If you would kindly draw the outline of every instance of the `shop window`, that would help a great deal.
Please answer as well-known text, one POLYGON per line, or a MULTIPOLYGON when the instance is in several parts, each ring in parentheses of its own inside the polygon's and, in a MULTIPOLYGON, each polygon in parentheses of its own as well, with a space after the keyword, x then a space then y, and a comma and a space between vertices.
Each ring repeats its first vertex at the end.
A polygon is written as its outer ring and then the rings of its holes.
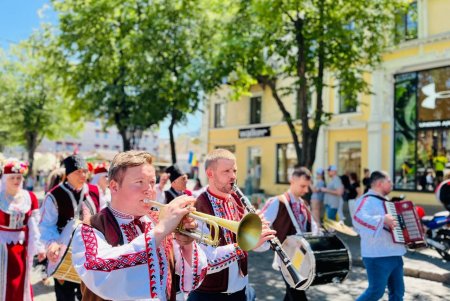
POLYGON ((407 11, 397 15, 396 20, 396 34, 398 39, 402 41, 412 40, 413 39, 417 39, 418 35, 418 16, 417 1, 411 1, 407 9, 407 11))
POLYGON ((298 161, 297 160, 294 144, 290 143, 286 144, 277 144, 277 164, 276 183, 281 184, 289 184, 289 178, 293 171, 298 161))
POLYGON ((250 98, 250 124, 256 124, 261 123, 261 111, 262 101, 262 97, 254 97, 250 98))
POLYGON ((223 103, 216 103, 214 106, 214 127, 217 128, 221 128, 225 126, 225 104, 223 103))
POLYGON ((444 174, 450 171, 449 161, 450 147, 450 67, 439 68, 396 75, 395 81, 394 118, 394 181, 396 189, 418 191, 433 192, 436 187, 442 180, 444 174))
POLYGON ((355 172, 359 179, 361 167, 361 142, 339 142, 337 146, 338 169, 340 174, 347 173, 355 172))
POLYGON ((261 178, 261 147, 249 147, 248 150, 247 174, 245 185, 246 195, 250 195, 253 193, 257 193, 261 192, 260 186, 261 178))

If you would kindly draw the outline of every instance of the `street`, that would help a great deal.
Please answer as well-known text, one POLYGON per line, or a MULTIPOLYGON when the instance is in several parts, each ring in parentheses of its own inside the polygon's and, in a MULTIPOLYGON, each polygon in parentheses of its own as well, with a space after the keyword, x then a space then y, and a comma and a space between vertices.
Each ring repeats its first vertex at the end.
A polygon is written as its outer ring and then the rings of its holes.
MULTIPOLYGON (((280 274, 272 269, 271 266, 273 253, 270 251, 263 253, 250 252, 249 272, 251 285, 255 288, 257 296, 257 300, 282 300, 284 295, 285 286, 280 274)), ((345 282, 341 284, 330 284, 312 287, 308 289, 307 293, 309 300, 319 301, 324 300, 340 300, 345 301, 355 300, 358 295, 366 288, 367 284, 365 270, 360 267, 353 267, 349 276, 345 282)), ((446 300, 450 294, 450 286, 437 282, 425 280, 417 278, 405 277, 406 293, 404 300, 431 301, 437 301, 446 300)), ((36 301, 51 301, 56 300, 53 290, 53 286, 49 287, 43 285, 41 281, 39 272, 35 270, 32 276, 32 283, 36 301)), ((385 294, 383 300, 387 300, 387 294, 385 294)))

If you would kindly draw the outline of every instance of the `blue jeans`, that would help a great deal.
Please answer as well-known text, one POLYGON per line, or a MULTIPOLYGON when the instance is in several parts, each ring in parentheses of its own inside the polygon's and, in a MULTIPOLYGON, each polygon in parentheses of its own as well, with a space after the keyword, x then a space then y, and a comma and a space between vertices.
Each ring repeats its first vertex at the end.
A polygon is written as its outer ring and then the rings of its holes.
POLYGON ((388 257, 368 258, 362 258, 367 272, 369 287, 355 300, 360 301, 373 301, 380 300, 384 294, 387 285, 388 289, 389 301, 399 301, 403 300, 404 293, 405 291, 403 275, 403 261, 401 256, 392 256, 388 257))
POLYGON ((337 208, 333 208, 328 205, 325 206, 325 207, 327 218, 330 220, 336 220, 336 217, 338 209, 337 208))

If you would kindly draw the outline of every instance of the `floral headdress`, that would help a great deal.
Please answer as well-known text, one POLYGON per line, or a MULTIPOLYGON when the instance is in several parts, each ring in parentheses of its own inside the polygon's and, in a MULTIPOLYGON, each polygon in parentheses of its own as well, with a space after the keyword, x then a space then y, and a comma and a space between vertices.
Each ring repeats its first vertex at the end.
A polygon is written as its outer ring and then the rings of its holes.
POLYGON ((26 162, 22 162, 17 160, 11 160, 13 161, 8 161, 4 164, 3 169, 3 174, 21 174, 23 175, 27 173, 28 169, 28 165, 26 162))

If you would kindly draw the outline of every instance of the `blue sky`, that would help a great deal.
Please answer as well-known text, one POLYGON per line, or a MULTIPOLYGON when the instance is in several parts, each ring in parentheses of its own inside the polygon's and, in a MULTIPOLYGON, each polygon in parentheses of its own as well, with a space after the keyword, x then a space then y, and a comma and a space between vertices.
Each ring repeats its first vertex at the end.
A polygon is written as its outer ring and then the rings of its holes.
MULTIPOLYGON (((33 29, 38 29, 41 23, 44 22, 56 24, 57 20, 57 15, 52 11, 48 0, 0 0, 0 48, 7 49, 11 43, 17 43, 27 38, 32 33, 33 29)), ((188 117, 188 121, 186 125, 178 126, 175 130, 176 135, 183 133, 190 133, 199 131, 201 124, 201 112, 188 117)), ((169 138, 168 129, 169 121, 164 121, 160 127, 160 137, 165 138, 169 138)))

